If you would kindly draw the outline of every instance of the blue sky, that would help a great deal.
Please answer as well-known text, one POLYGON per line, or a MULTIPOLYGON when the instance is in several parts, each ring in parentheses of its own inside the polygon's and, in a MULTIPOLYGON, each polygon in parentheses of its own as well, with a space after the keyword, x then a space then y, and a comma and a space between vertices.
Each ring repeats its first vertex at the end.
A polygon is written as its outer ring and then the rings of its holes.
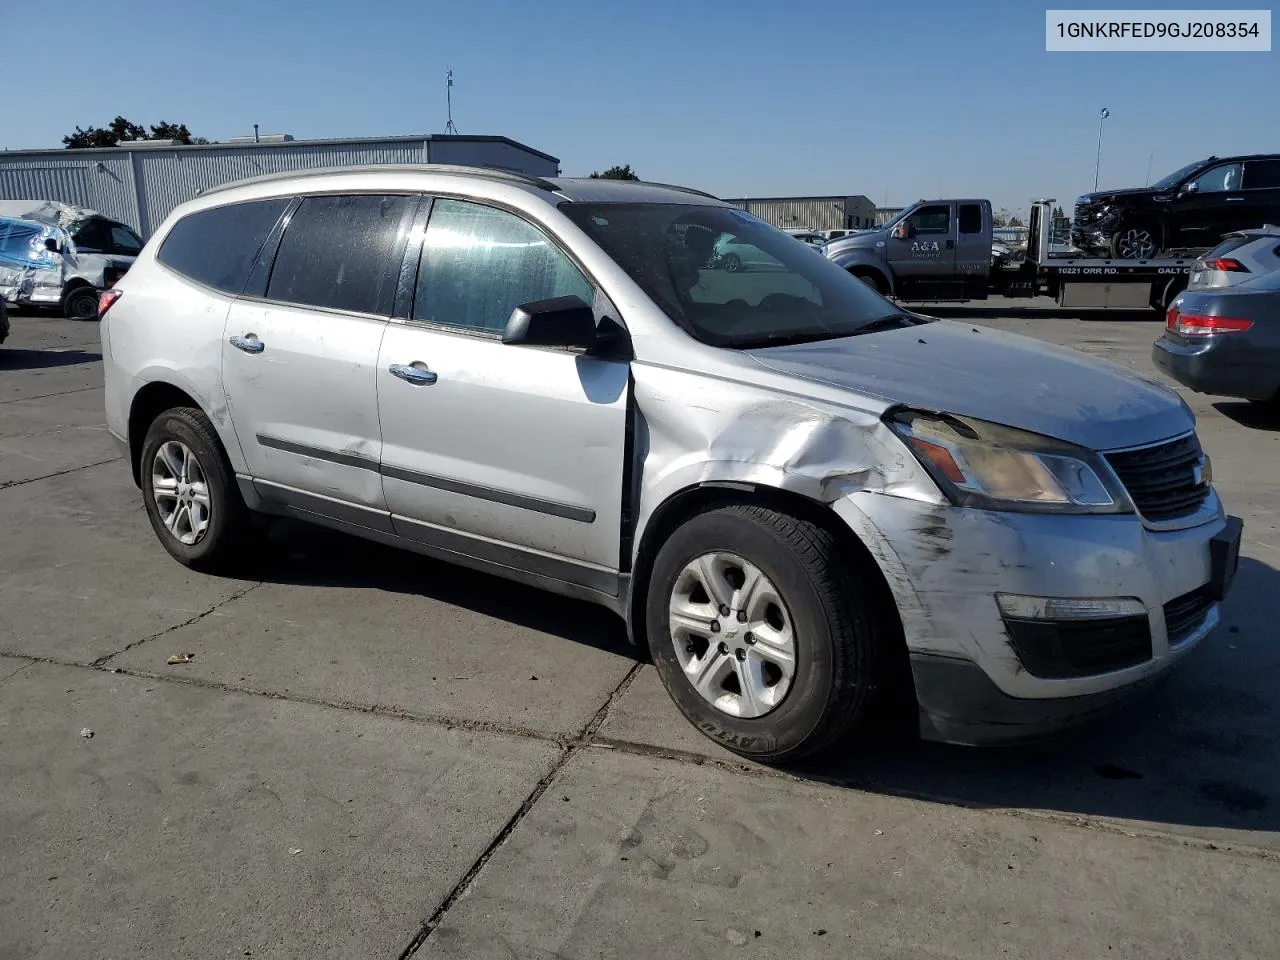
MULTIPOLYGON (((1108 106, 1102 163, 1102 185, 1136 185, 1204 155, 1280 150, 1280 53, 1045 53, 1043 4, 1012 0, 790 2, 654 0, 644 3, 489 0, 361 0, 311 0, 306 5, 237 0, 194 6, 154 0, 58 0, 58 22, 86 24, 86 49, 49 45, 47 70, 24 56, 28 110, 6 109, 0 145, 11 149, 55 146, 76 126, 103 125, 118 113, 138 122, 186 122, 195 134, 217 139, 252 133, 252 125, 301 138, 439 133, 446 127, 444 70, 454 69, 454 121, 462 134, 504 134, 561 158, 566 176, 628 162, 646 179, 683 183, 728 197, 860 193, 894 204, 934 195, 984 196, 1015 211, 1034 195, 1070 200, 1092 186, 1099 107, 1108 106)), ((48 8, 6 3, 5 34, 35 42, 49 33, 48 8)), ((1052 6, 1097 8, 1096 2, 1052 6)))

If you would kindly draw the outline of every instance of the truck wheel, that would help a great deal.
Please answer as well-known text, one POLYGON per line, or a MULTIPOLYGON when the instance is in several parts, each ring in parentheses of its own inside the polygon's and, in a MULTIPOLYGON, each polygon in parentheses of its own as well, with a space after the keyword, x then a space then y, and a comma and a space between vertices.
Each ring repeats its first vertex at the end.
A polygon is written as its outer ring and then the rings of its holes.
POLYGON ((878 273, 868 270, 853 272, 854 276, 882 295, 888 293, 886 285, 878 273))
POLYGON ((744 504, 721 508, 697 516, 676 530, 657 553, 646 599, 647 639, 657 671, 677 707, 703 734, 742 756, 773 763, 795 760, 829 746, 864 718, 881 688, 889 634, 870 613, 848 557, 842 556, 834 537, 816 525, 765 507, 744 504))
POLYGON ((162 412, 150 425, 142 448, 141 469, 144 505, 155 533, 169 554, 186 566, 205 572, 222 572, 230 569, 253 534, 252 514, 243 501, 230 466, 212 425, 199 409, 178 407, 162 412))
POLYGON ((75 287, 64 296, 62 306, 65 318, 77 320, 91 320, 97 318, 98 306, 98 299, 97 292, 93 287, 75 287))
POLYGON ((1141 260, 1150 259, 1155 256, 1159 248, 1158 232, 1148 225, 1141 223, 1125 223, 1119 228, 1110 239, 1110 252, 1112 257, 1118 259, 1134 259, 1141 260))

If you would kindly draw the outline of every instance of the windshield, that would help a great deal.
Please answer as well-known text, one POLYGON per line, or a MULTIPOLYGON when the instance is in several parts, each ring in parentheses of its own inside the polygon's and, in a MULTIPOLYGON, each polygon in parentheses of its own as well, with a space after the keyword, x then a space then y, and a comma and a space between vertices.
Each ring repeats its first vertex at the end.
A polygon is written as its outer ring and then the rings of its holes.
POLYGON ((1204 165, 1206 161, 1202 160, 1187 165, 1163 178, 1151 186, 1156 189, 1168 189, 1173 187, 1179 183, 1184 178, 1204 165))
POLYGON ((738 209, 705 205, 640 203, 598 204, 567 203, 560 207, 674 320, 699 340, 714 345, 741 348, 849 336, 882 319, 900 316, 901 312, 867 285, 789 235, 738 209))

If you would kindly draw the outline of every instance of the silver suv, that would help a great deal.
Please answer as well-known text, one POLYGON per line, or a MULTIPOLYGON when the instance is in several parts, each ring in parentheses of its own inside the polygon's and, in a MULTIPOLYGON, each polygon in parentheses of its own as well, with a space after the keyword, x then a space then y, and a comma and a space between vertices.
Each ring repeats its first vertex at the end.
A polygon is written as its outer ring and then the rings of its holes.
POLYGON ((738 753, 774 763, 814 752, 849 732, 874 730, 905 701, 927 737, 970 743, 1041 733, 1104 710, 1181 659, 1219 623, 1218 604, 1234 571, 1241 523, 1224 515, 1186 405, 1172 392, 1112 365, 1021 337, 908 314, 795 239, 712 197, 674 187, 603 180, 541 180, 476 169, 384 166, 264 178, 215 190, 174 210, 101 306, 108 425, 125 450, 157 537, 176 559, 199 570, 231 567, 260 527, 253 515, 290 515, 609 606, 648 649, 674 702, 701 731, 738 753), (754 249, 773 269, 743 273, 716 267, 712 252, 727 243, 754 249))

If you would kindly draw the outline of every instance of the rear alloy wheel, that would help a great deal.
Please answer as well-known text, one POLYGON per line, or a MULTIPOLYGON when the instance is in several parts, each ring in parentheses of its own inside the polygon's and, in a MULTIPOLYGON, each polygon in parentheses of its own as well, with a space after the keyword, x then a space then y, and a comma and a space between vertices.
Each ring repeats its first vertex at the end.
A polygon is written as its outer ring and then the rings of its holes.
POLYGON ((1154 257, 1159 247, 1156 232, 1145 224, 1125 224, 1111 237, 1110 250, 1113 258, 1120 259, 1146 260, 1154 257))
POLYGON ((676 705, 699 730, 728 749, 761 762, 790 762, 828 747, 867 717, 889 687, 885 682, 890 635, 860 587, 858 559, 846 556, 833 536, 820 526, 765 507, 745 504, 720 508, 698 515, 677 529, 657 552, 645 602, 646 637, 658 673, 676 705))
POLYGON ((741 259, 737 254, 730 253, 722 256, 721 263, 723 269, 729 272, 737 272, 741 270, 743 265, 741 259))
POLYGON ((92 320, 97 318, 98 312, 98 298, 96 290, 90 287, 77 287, 66 294, 63 300, 63 312, 68 319, 83 320, 92 320))
POLYGON ((152 527, 166 550, 178 561, 196 570, 222 573, 239 560, 253 533, 252 515, 242 499, 232 471, 214 429, 202 412, 192 408, 172 408, 159 415, 151 424, 144 442, 140 461, 144 504, 152 527))

